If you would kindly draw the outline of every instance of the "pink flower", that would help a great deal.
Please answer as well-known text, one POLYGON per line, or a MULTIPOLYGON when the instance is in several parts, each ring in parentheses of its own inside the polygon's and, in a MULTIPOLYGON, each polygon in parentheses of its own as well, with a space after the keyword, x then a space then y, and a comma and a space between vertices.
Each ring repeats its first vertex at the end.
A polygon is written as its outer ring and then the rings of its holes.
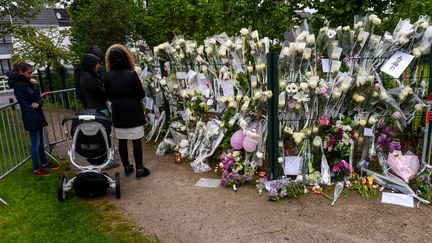
POLYGON ((328 122, 327 118, 323 117, 321 117, 320 120, 320 125, 327 125, 328 123, 328 122))
POLYGON ((375 83, 374 86, 375 89, 378 90, 380 89, 380 84, 379 83, 375 83))
POLYGON ((362 180, 362 184, 366 184, 367 181, 365 177, 362 177, 361 182, 362 180))
POLYGON ((320 88, 320 92, 322 95, 326 95, 327 93, 327 88, 323 87, 320 88))
POLYGON ((289 102, 288 105, 289 110, 290 109, 294 109, 295 107, 295 103, 293 102, 289 102))
POLYGON ((340 169, 336 164, 334 167, 333 165, 332 171, 334 172, 338 172, 340 169))

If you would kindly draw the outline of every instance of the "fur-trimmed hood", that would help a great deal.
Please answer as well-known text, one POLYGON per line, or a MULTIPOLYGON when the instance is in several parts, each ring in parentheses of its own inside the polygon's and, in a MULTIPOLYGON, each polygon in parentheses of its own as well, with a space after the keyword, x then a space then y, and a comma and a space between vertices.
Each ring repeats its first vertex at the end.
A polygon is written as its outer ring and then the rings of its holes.
POLYGON ((108 48, 108 49, 106 53, 105 62, 106 60, 106 69, 108 73, 110 70, 121 69, 128 69, 134 71, 135 65, 135 61, 133 56, 129 49, 123 45, 119 44, 115 44, 108 48))

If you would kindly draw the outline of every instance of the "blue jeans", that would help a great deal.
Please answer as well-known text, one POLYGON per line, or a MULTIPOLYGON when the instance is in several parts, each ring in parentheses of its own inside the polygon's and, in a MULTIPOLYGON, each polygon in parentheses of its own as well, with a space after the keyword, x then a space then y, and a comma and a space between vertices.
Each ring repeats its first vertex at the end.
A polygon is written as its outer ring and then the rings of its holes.
POLYGON ((40 129, 29 131, 31 144, 31 157, 33 166, 33 170, 39 170, 39 157, 43 165, 47 163, 47 159, 45 155, 44 147, 43 134, 43 128, 40 128, 40 129))

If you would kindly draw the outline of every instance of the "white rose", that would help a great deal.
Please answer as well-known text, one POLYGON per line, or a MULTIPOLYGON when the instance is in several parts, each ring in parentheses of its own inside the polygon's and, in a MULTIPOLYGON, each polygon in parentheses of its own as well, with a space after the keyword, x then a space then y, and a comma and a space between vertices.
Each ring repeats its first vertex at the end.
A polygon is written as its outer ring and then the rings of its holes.
POLYGON ((341 90, 344 92, 347 92, 349 88, 349 85, 347 83, 343 83, 341 86, 341 90))
POLYGON ((235 100, 238 102, 240 102, 242 98, 242 96, 241 95, 237 95, 235 100))
POLYGON ((271 98, 273 95, 272 91, 268 90, 270 91, 265 91, 264 94, 267 98, 271 98))
POLYGON ((279 82, 279 86, 282 90, 283 89, 286 87, 285 81, 281 81, 279 82))
POLYGON ((220 101, 224 103, 227 102, 228 98, 224 96, 222 96, 221 98, 220 96, 220 101))
POLYGON ((358 29, 358 24, 354 24, 353 28, 354 26, 354 30, 358 29))
POLYGON ((376 18, 372 20, 372 23, 377 26, 381 24, 382 22, 380 18, 376 18))
POLYGON ((423 109, 426 107, 424 104, 416 104, 415 106, 415 110, 418 111, 422 110, 423 109))
POLYGON ((281 163, 279 164, 283 163, 283 158, 282 157, 278 157, 278 163, 281 163))
POLYGON ((313 89, 317 88, 318 84, 318 80, 316 79, 312 79, 313 78, 309 79, 309 80, 308 84, 311 89, 313 89))
POLYGON ((249 66, 248 65, 247 70, 249 73, 253 72, 253 66, 249 66))
POLYGON ((305 90, 309 89, 308 88, 308 84, 305 82, 301 82, 299 86, 300 86, 300 89, 305 90))
POLYGON ((318 134, 319 128, 318 127, 313 127, 312 132, 316 134, 317 132, 318 134))
POLYGON ((378 17, 377 15, 373 14, 372 13, 369 17, 369 21, 373 21, 374 19, 378 17))
POLYGON ((205 47, 201 46, 197 49, 198 54, 200 55, 204 55, 204 48, 205 47))
POLYGON ((306 37, 306 41, 308 45, 312 45, 315 44, 315 36, 314 34, 310 34, 312 35, 309 35, 306 37))
POLYGON ((332 96, 337 99, 340 98, 341 94, 341 92, 337 89, 336 89, 332 92, 332 96))
POLYGON ((311 52, 304 52, 303 57, 305 60, 309 60, 311 56, 311 52))
POLYGON ((377 97, 379 97, 379 93, 377 91, 373 91, 372 96, 376 98, 377 97))
POLYGON ((312 72, 308 71, 305 73, 305 77, 308 78, 310 78, 312 76, 312 72))
POLYGON ((181 95, 184 99, 185 98, 189 96, 188 95, 187 91, 184 90, 181 95))
POLYGON ((201 68, 202 72, 206 73, 208 70, 207 66, 202 66, 201 68))
POLYGON ((343 31, 349 31, 350 30, 350 26, 344 26, 343 29, 343 31))
POLYGON ((404 36, 401 36, 399 40, 399 42, 401 45, 405 45, 409 40, 404 36))
POLYGON ((376 123, 377 121, 375 117, 371 116, 368 121, 369 125, 372 125, 376 123))
POLYGON ((316 147, 320 147, 322 142, 322 138, 318 136, 315 136, 314 140, 313 141, 313 145, 316 147))
POLYGON ((207 99, 207 106, 212 106, 214 102, 213 99, 209 99, 208 101, 207 99))
POLYGON ((240 119, 240 124, 239 124, 241 128, 245 129, 246 127, 247 129, 248 124, 246 120, 242 119, 240 119))
POLYGON ((234 98, 232 97, 228 97, 228 102, 233 102, 234 100, 234 98))
POLYGON ((213 48, 211 47, 207 47, 205 50, 205 51, 207 54, 211 54, 213 52, 213 48))
POLYGON ((372 75, 368 75, 367 77, 367 81, 372 82, 374 81, 375 77, 372 75))
POLYGON ((227 49, 225 47, 221 47, 219 51, 219 55, 222 57, 225 57, 227 54, 227 49))
POLYGON ((256 154, 257 158, 258 158, 262 159, 264 156, 265 155, 261 152, 257 152, 256 154))
POLYGON ((405 100, 407 95, 405 93, 401 93, 400 95, 399 93, 399 98, 402 102, 403 101, 405 100))
POLYGON ((248 107, 248 103, 244 103, 241 108, 242 111, 247 111, 248 107))
MULTIPOLYGON (((186 127, 185 126, 182 126, 180 129, 181 131, 185 131, 186 130, 186 127)), ((192 118, 192 117, 191 117, 192 118)), ((192 120, 192 119, 191 120, 192 120)))
POLYGON ((281 58, 286 57, 284 56, 289 56, 290 54, 290 48, 288 47, 284 47, 281 52, 281 58))
POLYGON ((338 31, 342 31, 342 26, 339 26, 335 29, 338 31))
POLYGON ((360 103, 364 101, 365 99, 365 97, 361 95, 359 95, 356 101, 360 103))
POLYGON ((231 40, 227 40, 227 42, 225 42, 224 46, 225 44, 226 48, 231 48, 229 47, 234 46, 234 44, 231 40))
POLYGON ((178 41, 177 39, 177 44, 181 45, 185 43, 185 40, 183 39, 179 39, 178 41))
POLYGON ((251 37, 255 39, 258 39, 258 31, 254 31, 251 33, 251 37))
POLYGON ((252 88, 256 88, 257 87, 257 83, 258 82, 255 81, 251 82, 251 86, 252 88))
POLYGON ((257 91, 254 96, 255 99, 260 99, 262 95, 263 94, 259 91, 257 91))
POLYGON ((363 22, 361 21, 360 20, 357 24, 359 28, 363 26, 363 22))
POLYGON ((422 29, 426 29, 429 25, 430 24, 426 21, 425 21, 421 23, 420 26, 422 29))
POLYGON ((229 102, 229 107, 231 108, 235 108, 236 107, 236 103, 234 101, 230 101, 232 102, 229 102))
POLYGON ((300 103, 296 103, 294 108, 297 110, 300 110, 302 107, 300 103))
POLYGON ((219 127, 223 128, 225 125, 222 121, 219 125, 219 127))
POLYGON ((366 125, 367 121, 364 119, 362 119, 359 121, 359 125, 363 127, 366 125))
POLYGON ((209 44, 213 44, 212 45, 216 44, 216 40, 214 38, 210 38, 212 39, 209 39, 209 44))
POLYGON ((249 30, 245 28, 242 28, 240 31, 241 35, 245 36, 249 34, 249 30))
POLYGON ((417 58, 421 56, 422 54, 422 52, 418 49, 420 48, 414 48, 413 51, 413 56, 417 58))

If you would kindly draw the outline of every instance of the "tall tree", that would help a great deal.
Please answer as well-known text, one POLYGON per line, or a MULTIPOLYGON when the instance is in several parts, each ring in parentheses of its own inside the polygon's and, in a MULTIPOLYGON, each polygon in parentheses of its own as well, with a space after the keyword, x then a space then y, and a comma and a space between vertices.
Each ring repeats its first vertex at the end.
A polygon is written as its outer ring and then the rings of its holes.
POLYGON ((94 45, 99 45, 102 49, 106 49, 111 45, 115 43, 125 43, 136 35, 138 21, 142 16, 144 10, 132 0, 75 0, 70 5, 68 9, 73 26, 71 34, 72 50, 81 55, 86 52, 94 45))

